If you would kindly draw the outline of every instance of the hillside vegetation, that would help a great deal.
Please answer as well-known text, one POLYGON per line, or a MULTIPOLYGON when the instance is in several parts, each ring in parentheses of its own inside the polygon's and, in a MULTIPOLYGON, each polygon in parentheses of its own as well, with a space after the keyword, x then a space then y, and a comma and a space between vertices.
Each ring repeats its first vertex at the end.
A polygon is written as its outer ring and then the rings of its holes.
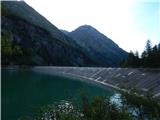
POLYGON ((46 65, 69 66, 84 66, 89 65, 87 66, 97 65, 84 53, 86 52, 82 52, 79 46, 67 36, 64 34, 33 9, 26 4, 25 2, 21 1, 2 1, 2 9, 1 24, 2 46, 2 65, 46 65))
MULTIPOLYGON (((81 101, 78 105, 74 105, 71 101, 63 101, 52 105, 48 105, 44 106, 39 109, 37 114, 34 118, 34 120, 159 120, 160 116, 160 105, 159 101, 154 99, 150 96, 138 96, 131 92, 129 93, 122 93, 121 100, 117 100, 121 103, 118 103, 112 101, 105 97, 100 96, 96 96, 92 98, 90 98, 84 93, 81 94, 81 101)), ((23 116, 25 117, 21 117, 17 120, 33 120, 33 118, 28 116, 23 116)))
MULTIPOLYGON (((1 24, 2 46, 2 65, 42 65, 65 66, 106 66, 106 67, 110 66, 114 67, 119 65, 119 61, 127 57, 127 53, 121 49, 113 42, 109 39, 103 40, 99 38, 96 38, 99 34, 97 30, 96 32, 95 39, 87 38, 88 43, 85 43, 85 46, 81 45, 85 42, 78 39, 76 40, 72 38, 72 36, 65 34, 52 24, 45 18, 28 5, 23 1, 2 1, 1 4, 2 15, 1 18, 1 24), (93 45, 89 44, 93 42, 93 45)), ((90 30, 84 32, 88 33, 90 30)), ((81 35, 84 36, 85 34, 81 35)), ((93 34, 95 33, 90 33, 93 34)), ((103 37, 106 38, 108 37, 103 37)))

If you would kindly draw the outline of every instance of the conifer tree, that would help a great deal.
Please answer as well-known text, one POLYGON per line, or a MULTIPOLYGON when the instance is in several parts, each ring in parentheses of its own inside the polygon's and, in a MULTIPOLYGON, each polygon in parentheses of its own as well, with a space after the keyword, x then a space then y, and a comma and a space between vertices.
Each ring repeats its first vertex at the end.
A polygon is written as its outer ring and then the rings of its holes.
POLYGON ((140 58, 139 55, 138 51, 135 52, 135 55, 132 51, 128 54, 128 58, 121 63, 122 66, 125 67, 141 67, 156 68, 160 67, 160 42, 159 44, 152 47, 151 41, 149 40, 147 40, 145 48, 145 49, 142 53, 140 58))

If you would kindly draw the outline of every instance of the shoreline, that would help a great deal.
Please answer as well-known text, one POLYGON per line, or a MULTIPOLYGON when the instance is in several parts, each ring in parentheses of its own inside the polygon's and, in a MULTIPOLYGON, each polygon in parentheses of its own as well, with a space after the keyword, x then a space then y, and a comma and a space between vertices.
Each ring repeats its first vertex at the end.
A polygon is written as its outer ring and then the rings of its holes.
POLYGON ((16 70, 29 70, 42 73, 60 76, 65 77, 73 78, 75 79, 84 80, 84 82, 90 82, 101 85, 105 87, 108 87, 118 91, 125 92, 129 92, 130 90, 131 89, 137 87, 136 89, 141 93, 139 94, 144 94, 151 89, 149 88, 154 86, 155 91, 151 91, 153 92, 153 97, 158 98, 156 97, 160 97, 160 88, 159 89, 158 85, 160 86, 160 84, 156 85, 158 84, 156 83, 160 83, 160 77, 159 79, 160 74, 160 70, 159 68, 155 69, 151 68, 152 69, 142 68, 144 69, 137 68, 139 69, 133 68, 114 68, 108 67, 110 68, 98 67, 71 67, 62 66, 64 67, 56 66, 41 66, 23 67, 14 66, 10 66, 6 67, 2 67, 1 69, 16 70), (131 86, 127 87, 128 83, 131 86))
MULTIPOLYGON (((115 90, 123 92, 128 92, 128 90, 124 89, 121 88, 108 83, 102 82, 95 79, 93 79, 89 77, 82 76, 77 74, 75 74, 64 72, 54 72, 50 71, 52 72, 47 72, 47 73, 43 71, 39 71, 37 72, 41 72, 45 74, 55 75, 60 77, 64 77, 76 79, 81 80, 85 82, 91 82, 95 84, 103 85, 104 87, 108 87, 115 90)), ((37 70, 32 70, 35 71, 37 70)))
POLYGON ((89 81, 103 85, 106 87, 109 87, 119 91, 125 92, 129 91, 128 90, 120 88, 111 84, 103 82, 96 80, 95 80, 91 78, 86 77, 79 75, 68 73, 62 73, 66 75, 63 76, 73 77, 77 79, 89 80, 89 81))
POLYGON ((157 77, 160 76, 160 69, 158 68, 153 69, 153 68, 147 69, 149 68, 114 68, 108 67, 110 68, 100 67, 70 67, 62 66, 64 67, 54 66, 39 66, 32 68, 36 71, 43 72, 47 73, 67 77, 65 76, 77 79, 84 79, 82 80, 93 82, 104 86, 109 87, 118 91, 125 92, 129 92, 132 88, 136 88, 138 92, 140 95, 144 95, 149 89, 150 91, 151 84, 155 86, 156 91, 152 91, 154 97, 160 97, 160 91, 159 93, 160 88, 157 87, 157 83, 159 83, 160 82, 160 78, 157 77), (128 88, 127 85, 130 84, 130 85, 128 88), (124 87, 120 87, 123 86, 124 84, 124 87))

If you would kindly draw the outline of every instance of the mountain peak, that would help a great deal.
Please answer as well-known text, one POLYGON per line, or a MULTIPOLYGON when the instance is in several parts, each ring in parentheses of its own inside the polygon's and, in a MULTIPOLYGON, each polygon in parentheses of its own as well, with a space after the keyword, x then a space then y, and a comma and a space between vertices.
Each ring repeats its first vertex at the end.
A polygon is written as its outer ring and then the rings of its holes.
POLYGON ((109 38, 97 30, 93 27, 89 25, 82 25, 73 31, 68 34, 72 39, 76 41, 76 43, 88 52, 91 58, 92 58, 97 62, 98 62, 104 66, 118 66, 118 64, 122 59, 126 58, 127 54, 123 49, 122 49, 114 42, 109 38))
POLYGON ((90 25, 84 24, 86 25, 79 26, 82 28, 95 29, 90 25))
POLYGON ((9 42, 11 51, 12 52, 15 45, 19 47, 20 48, 14 57, 14 59, 8 59, 11 58, 11 54, 8 58, 8 54, 2 51, 2 64, 7 65, 13 64, 14 65, 46 65, 67 66, 87 66, 98 65, 90 58, 89 58, 87 54, 83 51, 80 48, 71 38, 61 32, 57 27, 52 24, 45 18, 26 3, 23 1, 17 2, 19 1, 2 1, 1 3, 3 8, 1 12, 2 12, 1 21, 2 21, 1 26, 2 32, 2 42, 6 44, 9 42), (19 57, 19 50, 22 53, 19 57), (6 40, 6 36, 7 38, 7 43, 6 40))
POLYGON ((97 31, 95 28, 90 25, 83 25, 74 30, 77 31, 75 30, 79 30, 82 31, 80 30, 85 31, 97 31))

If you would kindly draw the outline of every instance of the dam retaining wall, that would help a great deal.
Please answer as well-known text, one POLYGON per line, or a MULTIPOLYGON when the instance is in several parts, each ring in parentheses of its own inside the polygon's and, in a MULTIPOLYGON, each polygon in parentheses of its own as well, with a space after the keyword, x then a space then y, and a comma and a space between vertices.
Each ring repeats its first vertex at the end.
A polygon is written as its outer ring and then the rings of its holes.
POLYGON ((73 76, 78 78, 82 78, 85 80, 90 80, 95 81, 108 86, 115 88, 115 89, 128 90, 132 88, 139 90, 141 92, 145 92, 149 91, 153 93, 155 97, 160 97, 160 69, 155 69, 129 68, 109 68, 91 67, 55 67, 49 66, 51 67, 45 66, 41 67, 34 67, 33 70, 36 71, 52 74, 57 74, 61 75, 61 74, 69 76, 73 76))

